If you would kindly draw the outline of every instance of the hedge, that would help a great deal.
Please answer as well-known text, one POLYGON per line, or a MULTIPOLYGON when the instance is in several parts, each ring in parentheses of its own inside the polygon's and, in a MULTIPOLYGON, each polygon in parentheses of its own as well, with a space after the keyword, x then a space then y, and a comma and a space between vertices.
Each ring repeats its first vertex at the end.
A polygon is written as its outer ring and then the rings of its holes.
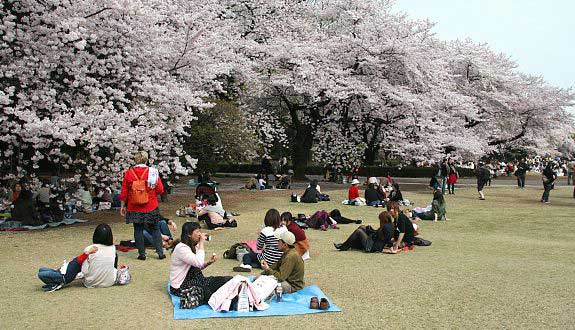
MULTIPOLYGON (((397 167, 366 166, 360 168, 360 175, 363 176, 379 176, 378 177, 390 175, 393 177, 406 177, 410 178, 421 177, 430 177, 438 172, 436 167, 411 167, 413 166, 397 167)), ((259 173, 262 167, 258 164, 218 164, 216 173, 259 173)), ((311 175, 325 175, 325 167, 315 166, 307 166, 306 174, 311 175)), ((475 175, 474 170, 463 168, 458 168, 458 171, 461 177, 474 177, 475 175)))

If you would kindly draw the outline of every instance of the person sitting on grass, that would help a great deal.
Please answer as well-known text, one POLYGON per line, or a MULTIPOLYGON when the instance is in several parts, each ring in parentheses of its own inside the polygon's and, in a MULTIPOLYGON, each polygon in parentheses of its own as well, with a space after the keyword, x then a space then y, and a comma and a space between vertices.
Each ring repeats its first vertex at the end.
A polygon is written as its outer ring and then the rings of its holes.
POLYGON ((40 268, 38 274, 39 279, 44 283, 43 290, 47 292, 53 292, 72 282, 81 271, 83 275, 84 286, 88 288, 98 288, 109 287, 115 284, 118 258, 113 241, 112 231, 109 225, 105 224, 100 224, 96 228, 93 234, 93 244, 85 248, 83 253, 68 263, 66 269, 54 269, 43 267, 40 268))
POLYGON ((254 176, 247 180, 243 188, 243 189, 256 190, 257 190, 258 185, 258 181, 256 177, 254 176))
MULTIPOLYGON (((162 246, 167 249, 171 247, 174 241, 170 230, 170 226, 174 231, 177 230, 177 225, 172 219, 162 218, 159 222, 159 226, 161 234, 162 242, 162 246)), ((152 235, 153 229, 146 224, 144 228, 144 238, 146 246, 153 246, 153 237, 152 235)))
POLYGON ((393 187, 388 196, 387 201, 390 202, 395 202, 399 203, 403 202, 403 197, 398 183, 396 182, 395 181, 392 185, 392 187, 393 187))
POLYGON ((261 263, 264 259, 269 266, 274 265, 281 257, 283 253, 278 247, 278 240, 274 233, 288 231, 285 227, 281 226, 281 220, 279 212, 275 209, 269 209, 265 216, 264 223, 265 227, 260 231, 257 242, 257 247, 262 253, 251 252, 243 256, 242 265, 233 268, 234 271, 239 272, 251 272, 252 267, 261 268, 261 263))
MULTIPOLYGON (((366 202, 368 206, 375 206, 377 207, 383 204, 383 201, 385 198, 377 189, 376 183, 372 182, 370 182, 367 187, 364 194, 365 196, 366 202)), ((369 179, 375 179, 373 177, 369 179)))
POLYGON ((391 252, 394 253, 406 246, 412 246, 415 239, 415 230, 413 224, 410 220, 404 213, 400 211, 399 204, 396 202, 390 202, 387 206, 387 210, 391 216, 395 219, 395 230, 394 237, 395 239, 393 247, 391 248, 391 252))
POLYGON ((349 223, 361 224, 362 220, 361 219, 353 220, 342 216, 342 215, 339 209, 334 209, 329 213, 329 217, 333 220, 338 224, 351 224, 349 223))
POLYGON ((205 252, 204 245, 207 235, 201 232, 199 224, 194 222, 188 222, 183 225, 180 240, 177 241, 171 255, 170 270, 170 291, 173 295, 186 298, 191 305, 189 307, 194 308, 200 305, 207 303, 211 295, 232 278, 231 276, 216 276, 204 277, 202 270, 219 260, 214 253, 206 263, 205 258, 205 252))
POLYGON ((412 218, 418 218, 424 220, 433 220, 433 222, 437 222, 439 220, 448 220, 446 217, 446 203, 443 195, 439 189, 434 192, 434 194, 430 211, 420 212, 412 211, 412 218))
POLYGON ((297 292, 305 287, 304 278, 305 268, 303 260, 297 251, 294 246, 296 239, 293 233, 289 231, 285 231, 283 232, 275 232, 274 236, 278 239, 278 248, 283 254, 279 260, 271 266, 264 260, 261 261, 261 266, 264 271, 260 275, 272 275, 280 282, 284 293, 290 293, 297 292))
POLYGON ((295 220, 290 212, 285 212, 281 214, 281 218, 282 224, 286 226, 287 230, 294 234, 295 238, 295 242, 294 247, 300 256, 303 256, 309 249, 309 243, 306 237, 304 230, 297 225, 294 220, 295 220))
POLYGON ((214 194, 207 197, 207 205, 203 207, 198 211, 197 215, 199 220, 205 222, 209 229, 214 229, 220 227, 237 227, 237 222, 232 219, 225 219, 227 216, 226 212, 221 207, 217 206, 218 197, 214 194))
POLYGON ((354 179, 351 181, 351 185, 349 189, 348 190, 348 202, 349 204, 353 204, 354 203, 360 199, 358 186, 359 184, 360 183, 358 179, 354 179))
POLYGON ((313 180, 315 181, 310 182, 309 186, 306 189, 304 193, 301 197, 300 202, 305 203, 317 203, 320 197, 320 193, 317 189, 317 181, 313 180))
POLYGON ((44 224, 39 215, 36 209, 31 191, 27 190, 23 190, 19 192, 18 197, 12 204, 11 215, 10 221, 19 221, 22 225, 31 226, 38 226, 44 224))
POLYGON ((368 252, 391 252, 390 248, 393 246, 393 234, 394 232, 393 219, 389 212, 385 211, 379 214, 379 219, 380 225, 378 229, 375 229, 370 226, 360 226, 342 243, 334 243, 335 248, 341 251, 345 251, 351 249, 356 249, 368 252))

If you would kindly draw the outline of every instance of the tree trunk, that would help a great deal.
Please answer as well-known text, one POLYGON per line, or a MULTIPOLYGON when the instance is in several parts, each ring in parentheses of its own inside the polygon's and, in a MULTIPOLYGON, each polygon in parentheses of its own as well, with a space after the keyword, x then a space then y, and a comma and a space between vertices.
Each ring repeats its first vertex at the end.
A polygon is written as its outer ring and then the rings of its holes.
POLYGON ((306 171, 308 163, 311 157, 311 151, 313 144, 313 139, 312 132, 310 128, 302 125, 296 128, 296 132, 293 140, 292 151, 292 161, 294 169, 294 179, 305 179, 306 171))
POLYGON ((364 164, 367 166, 373 166, 377 157, 379 150, 379 146, 374 146, 376 147, 367 147, 364 152, 364 164))

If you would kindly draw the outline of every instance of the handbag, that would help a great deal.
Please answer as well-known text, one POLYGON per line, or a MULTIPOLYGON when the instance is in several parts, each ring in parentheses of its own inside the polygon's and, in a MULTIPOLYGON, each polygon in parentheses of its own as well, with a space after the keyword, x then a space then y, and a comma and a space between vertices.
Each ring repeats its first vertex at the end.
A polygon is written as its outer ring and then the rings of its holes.
POLYGON ((132 279, 129 271, 129 267, 125 266, 121 266, 117 271, 116 278, 116 284, 119 285, 126 285, 130 283, 132 279))
POLYGON ((180 299, 180 309, 194 309, 202 304, 203 296, 203 291, 201 287, 195 286, 185 289, 181 290, 180 299))

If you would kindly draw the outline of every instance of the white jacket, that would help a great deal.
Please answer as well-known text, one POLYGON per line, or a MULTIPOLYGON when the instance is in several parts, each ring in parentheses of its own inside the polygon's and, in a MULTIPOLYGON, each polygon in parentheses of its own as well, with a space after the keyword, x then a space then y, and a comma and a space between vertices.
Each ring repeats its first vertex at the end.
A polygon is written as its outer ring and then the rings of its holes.
MULTIPOLYGON (((84 284, 86 288, 109 287, 115 284, 117 271, 114 266, 116 255, 116 249, 114 245, 109 246, 98 244, 93 244, 99 248, 97 252, 89 255, 82 265, 82 272, 84 275, 84 284)), ((86 251, 91 247, 89 246, 83 251, 86 251)))

